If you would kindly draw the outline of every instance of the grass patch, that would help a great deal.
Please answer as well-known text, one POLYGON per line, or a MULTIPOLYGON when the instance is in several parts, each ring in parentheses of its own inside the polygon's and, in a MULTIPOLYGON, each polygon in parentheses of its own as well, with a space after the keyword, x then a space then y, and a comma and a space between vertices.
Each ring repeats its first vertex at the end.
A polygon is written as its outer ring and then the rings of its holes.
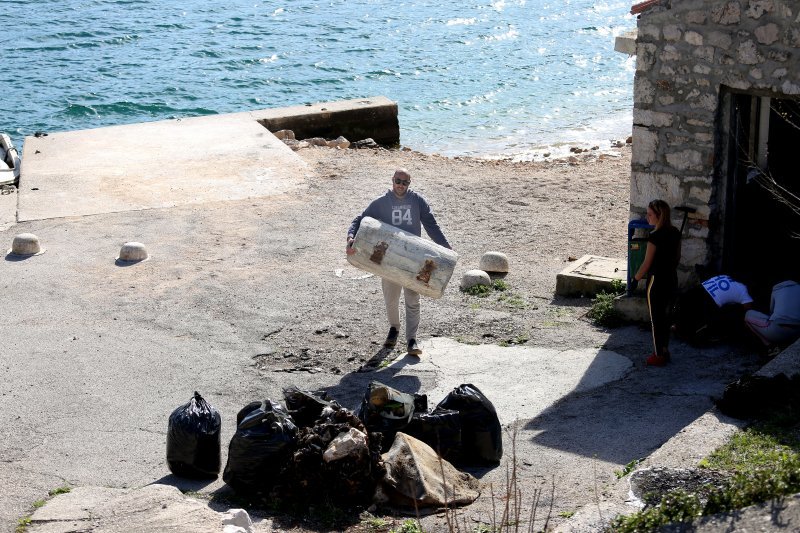
POLYGON ((612 292, 600 291, 592 301, 592 305, 586 316, 592 320, 593 324, 600 327, 614 328, 619 326, 623 323, 622 315, 615 309, 613 304, 614 300, 618 295, 612 292))
POLYGON ((483 297, 487 296, 494 291, 493 286, 487 285, 475 285, 461 290, 466 294, 474 296, 483 297))
POLYGON ((57 496, 57 495, 69 493, 72 489, 68 486, 63 486, 55 489, 50 490, 47 494, 51 497, 57 496))
POLYGON ((498 297, 498 301, 502 302, 509 307, 517 309, 521 309, 526 308, 527 304, 524 299, 520 296, 515 294, 511 294, 507 295, 503 294, 498 297))
POLYGON ((377 517, 365 512, 362 516, 361 525, 367 528, 371 531, 380 531, 388 529, 389 525, 389 521, 383 518, 377 517))
MULTIPOLYGON (((48 498, 40 499, 33 502, 32 507, 34 511, 44 506, 50 498, 62 494, 69 493, 72 489, 68 486, 62 486, 48 491, 48 498)), ((25 533, 31 524, 31 515, 28 515, 18 519, 17 525, 15 529, 15 533, 25 533)))
POLYGON ((412 519, 408 519, 403 522, 399 528, 391 530, 391 533, 424 533, 419 523, 412 519))
POLYGON ((559 513, 559 516, 563 518, 571 518, 575 513, 575 511, 563 511, 559 513))
POLYGON ((31 523, 31 517, 29 516, 18 519, 17 525, 15 529, 15 533, 25 533, 28 527, 31 523))
POLYGON ((495 291, 505 291, 509 289, 510 287, 507 282, 501 279, 497 279, 493 281, 492 286, 495 291))
POLYGON ((657 504, 632 515, 616 517, 610 526, 614 532, 629 533, 651 531, 670 523, 691 521, 696 518, 734 510, 800 492, 800 443, 796 437, 799 420, 796 416, 792 421, 784 418, 777 424, 774 420, 756 425, 736 434, 725 444, 700 462, 700 466, 730 472, 734 475, 723 487, 710 492, 707 502, 703 504, 698 496, 681 491, 670 492, 657 504))

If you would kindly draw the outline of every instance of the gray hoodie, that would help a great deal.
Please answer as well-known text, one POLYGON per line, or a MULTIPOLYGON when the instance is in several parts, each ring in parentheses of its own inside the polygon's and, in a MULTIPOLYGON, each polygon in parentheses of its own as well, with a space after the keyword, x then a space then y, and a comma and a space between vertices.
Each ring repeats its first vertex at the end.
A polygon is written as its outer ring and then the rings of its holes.
POLYGON ((427 202, 424 197, 409 189, 402 198, 398 198, 390 188, 385 194, 372 201, 362 214, 354 219, 348 231, 348 237, 354 237, 360 226, 361 218, 368 216, 421 237, 421 227, 424 226, 426 232, 434 242, 449 249, 452 248, 441 230, 427 202))

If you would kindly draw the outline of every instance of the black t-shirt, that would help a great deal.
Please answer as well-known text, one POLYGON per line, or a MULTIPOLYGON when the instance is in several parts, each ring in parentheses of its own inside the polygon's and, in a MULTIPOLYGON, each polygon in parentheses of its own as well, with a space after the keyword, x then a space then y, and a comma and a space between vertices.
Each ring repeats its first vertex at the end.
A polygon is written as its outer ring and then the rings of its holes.
POLYGON ((679 230, 673 226, 668 226, 651 232, 647 241, 655 246, 655 253, 650 270, 650 275, 675 277, 680 255, 680 242, 681 236, 679 230))

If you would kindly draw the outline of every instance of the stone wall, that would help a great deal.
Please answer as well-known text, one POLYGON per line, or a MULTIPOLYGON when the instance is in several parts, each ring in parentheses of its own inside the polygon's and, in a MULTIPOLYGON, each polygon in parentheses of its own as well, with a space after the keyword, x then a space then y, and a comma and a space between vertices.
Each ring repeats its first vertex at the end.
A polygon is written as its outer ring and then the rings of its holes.
MULTIPOLYGON (((698 209, 690 218, 683 244, 682 279, 686 280, 694 264, 707 264, 709 259, 709 220, 713 220, 721 207, 716 195, 722 177, 715 175, 715 164, 720 157, 720 96, 726 89, 770 96, 800 95, 800 1, 756 0, 703 1, 699 0, 664 0, 639 16, 636 49, 636 72, 634 86, 633 141, 631 187, 631 218, 643 218, 647 203, 653 198, 662 198, 672 206, 687 205, 698 209)), ((674 211, 673 222, 679 226, 682 214, 674 211)))

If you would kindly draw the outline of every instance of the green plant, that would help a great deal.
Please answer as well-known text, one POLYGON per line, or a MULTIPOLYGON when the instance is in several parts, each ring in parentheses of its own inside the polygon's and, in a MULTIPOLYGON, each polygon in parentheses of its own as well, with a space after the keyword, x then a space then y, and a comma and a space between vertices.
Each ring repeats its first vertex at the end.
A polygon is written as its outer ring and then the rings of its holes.
POLYGON ((482 285, 474 285, 465 289, 460 289, 465 293, 473 296, 484 297, 491 293, 493 289, 491 285, 482 285))
POLYGON ((508 306, 513 308, 520 309, 525 308, 527 304, 524 299, 520 296, 515 294, 511 294, 507 296, 503 295, 498 298, 498 301, 502 301, 508 306))
POLYGON ((625 285, 622 280, 618 279, 613 279, 611 282, 611 290, 615 295, 620 295, 626 292, 625 285))
POLYGON ((614 472, 617 478, 620 479, 624 477, 633 471, 637 465, 641 462, 642 459, 634 459, 625 465, 622 470, 615 470, 614 472))
POLYGON ((622 324, 622 317, 618 310, 614 307, 615 294, 602 291, 601 290, 592 301, 592 305, 587 315, 596 326, 612 328, 617 327, 622 324))
POLYGON ((38 509, 45 505, 46 501, 47 500, 42 499, 35 501, 32 505, 34 509, 38 509))
POLYGON ((25 516, 27 517, 20 518, 15 529, 15 533, 25 533, 28 527, 31 523, 31 516, 25 516))
POLYGON ((509 289, 511 287, 504 280, 500 279, 497 279, 493 281, 492 286, 496 291, 505 291, 509 289))
POLYGON ((611 524, 611 529, 616 533, 649 533, 666 524, 690 521, 702 515, 702 508, 698 496, 680 491, 673 491, 664 496, 660 504, 631 515, 616 517, 611 524))
POLYGON ((399 528, 391 530, 391 533, 424 533, 418 521, 412 519, 408 519, 403 522, 399 528))
POLYGON ((794 493, 800 492, 800 444, 796 436, 798 416, 788 419, 782 413, 780 417, 736 433, 729 441, 700 462, 700 466, 733 472, 733 476, 723 487, 711 490, 704 506, 698 496, 678 491, 671 492, 664 496, 658 504, 631 515, 618 517, 610 524, 614 532, 628 532, 651 531, 664 524, 692 520, 697 517, 732 511, 794 493))
POLYGON ((69 486, 63 486, 50 490, 48 493, 49 496, 52 497, 62 494, 70 493, 71 489, 69 486))
POLYGON ((563 511, 559 513, 559 516, 563 518, 571 518, 575 513, 575 511, 563 511))
POLYGON ((388 527, 389 523, 386 519, 378 517, 373 516, 367 513, 362 519, 361 523, 368 528, 373 531, 381 530, 388 527))

